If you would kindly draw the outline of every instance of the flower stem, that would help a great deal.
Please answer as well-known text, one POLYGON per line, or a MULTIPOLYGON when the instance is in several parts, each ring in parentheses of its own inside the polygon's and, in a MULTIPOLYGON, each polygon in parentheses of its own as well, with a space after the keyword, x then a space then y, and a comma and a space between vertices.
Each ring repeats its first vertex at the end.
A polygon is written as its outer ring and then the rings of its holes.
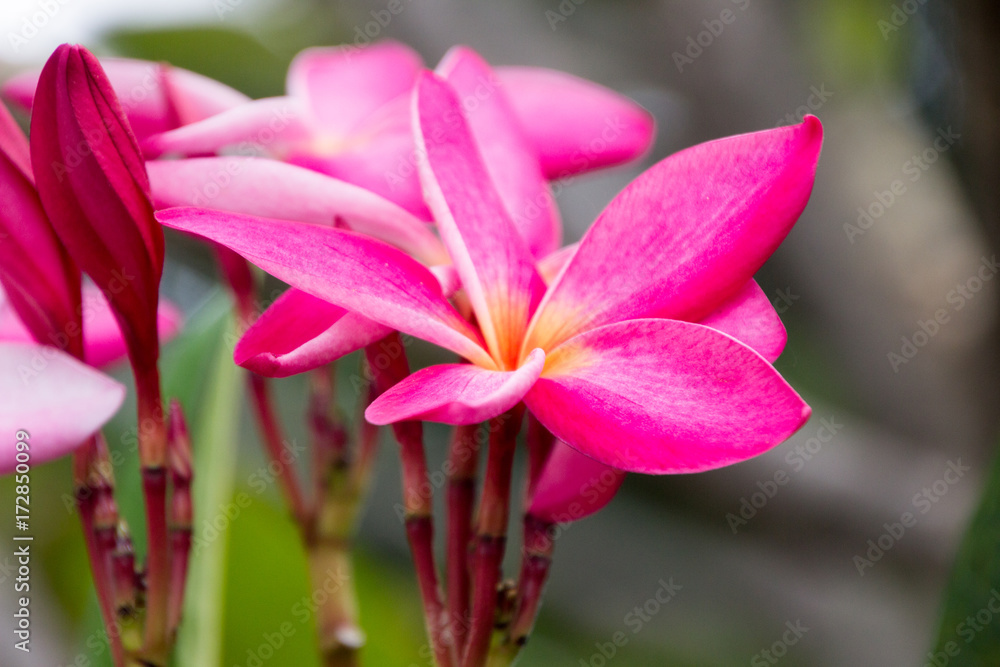
POLYGON ((73 461, 75 496, 77 510, 79 514, 97 596, 115 667, 125 665, 125 654, 116 622, 115 603, 115 588, 112 577, 111 555, 106 552, 95 527, 97 500, 102 491, 98 486, 106 479, 106 475, 101 475, 98 454, 100 447, 99 440, 103 437, 98 435, 93 437, 73 453, 73 461))
POLYGON ((456 646, 464 646, 469 625, 470 580, 469 575, 469 551, 472 539, 472 522, 480 444, 478 440, 480 424, 454 427, 449 449, 448 461, 447 522, 447 605, 452 637, 456 646))
POLYGON ((169 458, 171 490, 169 519, 171 548, 171 568, 168 619, 168 630, 171 637, 175 635, 181 620, 192 538, 193 508, 191 489, 193 476, 191 443, 181 405, 175 400, 170 406, 169 443, 169 458))
POLYGON ((152 665, 165 665, 169 654, 168 617, 170 574, 170 552, 167 519, 167 483, 166 456, 168 437, 162 401, 158 368, 154 365, 144 369, 135 368, 139 410, 139 449, 147 535, 147 584, 145 633, 142 657, 152 665))
POLYGON ((472 617, 468 641, 462 661, 463 667, 481 667, 486 659, 495 622, 502 562, 506 544, 506 536, 509 513, 512 470, 517 435, 520 429, 523 409, 520 405, 489 422, 489 448, 486 472, 478 514, 477 541, 474 558, 472 617))

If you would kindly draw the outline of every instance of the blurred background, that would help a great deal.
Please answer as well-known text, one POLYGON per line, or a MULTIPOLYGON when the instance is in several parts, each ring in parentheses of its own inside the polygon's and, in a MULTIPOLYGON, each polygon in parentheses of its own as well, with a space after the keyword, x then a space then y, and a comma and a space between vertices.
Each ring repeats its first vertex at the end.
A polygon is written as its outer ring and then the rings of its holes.
MULTIPOLYGON (((214 77, 254 97, 282 94, 287 62, 304 47, 389 38, 412 44, 432 66, 452 44, 468 43, 494 64, 546 65, 597 81, 635 98, 656 116, 656 146, 641 164, 575 179, 558 194, 569 241, 576 240, 618 190, 653 161, 703 140, 798 122, 806 112, 820 116, 826 135, 813 198, 793 233, 757 277, 789 329, 789 344, 777 367, 813 406, 813 418, 792 440, 753 461, 697 476, 629 477, 620 495, 602 513, 563 529, 538 629, 519 664, 534 665, 924 665, 930 662, 950 569, 987 477, 997 433, 997 247, 1000 243, 999 8, 985 0, 703 0, 511 0, 502 3, 410 0, 385 24, 375 20, 388 3, 305 0, 5 0, 0 8, 0 78, 40 64, 61 41, 80 42, 97 53, 163 60, 214 77), (609 659, 600 647, 622 631, 628 640, 609 659), (664 584, 680 587, 668 604, 650 604, 664 584), (916 523, 896 527, 907 511, 916 523)), ((170 235, 164 293, 187 313, 188 331, 164 351, 168 393, 182 396, 203 436, 196 447, 212 448, 212 420, 238 427, 238 455, 222 467, 251 502, 227 522, 224 611, 217 632, 224 666, 315 665, 315 639, 294 611, 309 599, 300 546, 264 464, 250 417, 224 396, 240 386, 224 337, 229 305, 207 252, 170 235), (264 660, 260 649, 286 620, 296 629, 264 660)), ((7 639, 0 643, 0 665, 107 665, 76 516, 71 510, 69 466, 65 460, 35 470, 33 518, 39 555, 33 580, 34 650, 27 661, 7 639)), ((366 665, 429 665, 402 525, 392 507, 399 499, 398 468, 387 439, 358 538, 362 622, 370 634, 366 665)), ((283 421, 293 438, 304 440, 305 382, 295 378, 278 382, 283 421)), ((141 526, 135 465, 123 447, 118 489, 125 514, 141 526)), ((14 574, 0 550, 0 627, 10 625, 14 574)), ((441 469, 447 432, 432 427, 427 434, 432 470, 441 469)), ((127 438, 134 412, 124 408, 108 432, 112 444, 127 438)), ((1000 634, 999 620, 985 626, 975 641, 1000 634)), ((4 479, 0 497, 13 497, 10 480, 4 479)))

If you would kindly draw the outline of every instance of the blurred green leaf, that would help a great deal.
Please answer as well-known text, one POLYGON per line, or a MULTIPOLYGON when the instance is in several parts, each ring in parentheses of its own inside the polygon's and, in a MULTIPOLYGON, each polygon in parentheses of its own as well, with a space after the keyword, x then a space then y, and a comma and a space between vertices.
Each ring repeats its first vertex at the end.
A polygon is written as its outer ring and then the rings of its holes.
POLYGON ((271 96, 283 94, 287 58, 280 57, 252 37, 244 33, 223 28, 204 27, 167 29, 151 31, 118 31, 105 36, 105 40, 115 53, 131 57, 168 62, 175 66, 195 71, 227 84, 255 98, 271 96))
POLYGON ((1000 551, 1000 455, 994 462, 985 486, 983 497, 960 547, 945 595, 940 626, 933 656, 928 655, 928 664, 947 665, 951 667, 978 667, 986 665, 1000 665, 1000 625, 996 622, 1000 616, 1000 561, 997 556, 1000 551))
MULTIPOLYGON (((227 536, 225 532, 210 533, 213 516, 232 496, 235 464, 237 456, 242 371, 233 364, 226 336, 216 336, 216 358, 205 400, 197 402, 200 406, 193 432, 194 464, 195 474, 193 492, 195 515, 194 539, 185 600, 184 617, 175 654, 175 663, 187 667, 216 667, 222 651, 223 597, 226 584, 225 561, 227 550, 227 536)), ((201 366, 185 366, 191 375, 201 366)), ((177 367, 190 360, 177 359, 177 367)), ((186 403, 189 412, 196 403, 186 403)), ((211 330, 218 331, 218 325, 211 330)))

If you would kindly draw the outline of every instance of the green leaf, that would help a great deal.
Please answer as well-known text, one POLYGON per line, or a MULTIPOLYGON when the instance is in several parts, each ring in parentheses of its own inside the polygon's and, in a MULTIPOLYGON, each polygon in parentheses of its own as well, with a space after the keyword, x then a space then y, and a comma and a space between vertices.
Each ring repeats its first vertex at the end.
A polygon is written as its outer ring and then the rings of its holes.
MULTIPOLYGON (((193 499, 195 508, 194 537, 185 601, 184 615, 175 652, 175 664, 187 667, 215 667, 220 664, 226 578, 225 566, 229 533, 214 531, 211 526, 213 515, 232 498, 238 439, 242 371, 234 365, 226 341, 228 336, 216 337, 217 350, 204 400, 198 402, 199 408, 193 427, 194 471, 193 499)), ((200 366, 187 366, 187 374, 197 376, 200 366)), ((195 404, 187 403, 184 408, 190 412, 195 404)), ((177 366, 183 366, 183 360, 177 360, 177 366)))
POLYGON ((945 595, 940 627, 934 650, 934 662, 931 655, 927 656, 930 664, 946 664, 950 667, 978 667, 984 665, 1000 665, 1000 614, 995 610, 1000 610, 1000 560, 997 556, 1000 551, 1000 455, 994 462, 985 487, 983 497, 960 547, 945 595))

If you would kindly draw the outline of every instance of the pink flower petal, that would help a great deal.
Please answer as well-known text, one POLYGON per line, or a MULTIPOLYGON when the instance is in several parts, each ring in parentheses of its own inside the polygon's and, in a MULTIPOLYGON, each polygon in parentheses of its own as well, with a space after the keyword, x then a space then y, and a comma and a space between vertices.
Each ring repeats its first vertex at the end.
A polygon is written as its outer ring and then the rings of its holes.
POLYGON ((742 290, 699 323, 727 334, 752 348, 772 363, 780 356, 787 340, 787 334, 779 316, 763 291, 755 281, 751 280, 742 290))
POLYGON ((544 257, 559 247, 562 231, 559 213, 540 166, 536 149, 526 138, 500 82, 490 67, 477 53, 466 47, 455 47, 443 58, 436 71, 451 85, 460 100, 487 171, 515 227, 527 243, 534 257, 544 257))
POLYGON ((562 442, 557 440, 536 484, 529 505, 528 514, 552 524, 563 524, 579 520, 591 515, 606 506, 618 491, 627 473, 598 462, 562 442))
POLYGON ((11 473, 16 467, 15 435, 22 430, 28 433, 30 464, 34 466, 70 453, 112 417, 124 400, 125 388, 119 383, 55 348, 16 343, 0 343, 0 429, 6 436, 0 450, 0 474, 11 473))
POLYGON ((80 271, 70 259, 48 220, 33 183, 27 141, 4 107, 0 105, 0 226, 0 282, 8 295, 4 299, 16 312, 34 339, 44 343, 51 343, 50 337, 59 332, 77 332, 66 350, 75 355, 82 351, 79 333, 80 271))
POLYGON ((651 145, 654 132, 653 117, 633 101, 604 87, 559 71, 527 67, 499 67, 496 71, 528 137, 537 150, 544 173, 551 180, 631 161, 642 155, 651 145))
MULTIPOLYGON (((197 121, 248 102, 248 97, 217 81, 184 69, 144 60, 121 58, 101 58, 100 62, 106 73, 134 132, 139 139, 197 121)), ((4 84, 2 93, 25 110, 30 112, 40 72, 34 71, 15 76, 4 84)))
POLYGON ((286 96, 254 100, 190 124, 159 134, 147 137, 142 144, 143 150, 147 157, 155 157, 168 153, 187 155, 215 154, 223 148, 232 147, 241 154, 257 154, 262 153, 280 156, 290 151, 299 144, 310 139, 312 130, 300 101, 286 96))
POLYGON ((234 360, 237 364, 262 375, 270 377, 285 377, 315 369, 375 342, 392 333, 393 329, 293 288, 279 297, 247 330, 235 348, 234 360))
POLYGON ((549 355, 546 370, 525 398, 528 408, 559 439, 603 463, 622 470, 657 474, 696 472, 716 468, 751 458, 784 441, 807 421, 811 410, 763 357, 732 338, 702 325, 670 320, 643 319, 607 325, 572 338, 549 355))
POLYGON ((646 317, 660 317, 697 322, 737 294, 783 240, 802 211, 810 195, 822 138, 820 121, 810 116, 800 125, 742 135, 698 145, 663 160, 636 179, 611 202, 584 237, 571 262, 547 293, 536 314, 523 350, 541 347, 548 350, 579 332, 610 323, 646 317))
POLYGON ((367 420, 373 424, 382 425, 407 420, 437 421, 452 424, 472 424, 495 417, 515 406, 531 388, 540 375, 545 362, 545 353, 540 349, 531 351, 520 368, 512 371, 491 371, 469 364, 442 364, 423 369, 409 376, 384 393, 369 406, 365 414, 367 420))
POLYGON ((546 285, 551 285, 556 279, 563 268, 567 265, 580 244, 574 243, 553 252, 538 261, 538 270, 546 285))
POLYGON ((288 73, 287 90, 289 95, 304 100, 324 135, 345 136, 382 105, 410 91, 422 66, 421 57, 410 48, 398 42, 384 41, 360 49, 352 46, 310 48, 299 53, 292 62, 288 73))
POLYGON ((479 334, 442 296, 439 283, 430 271, 401 251, 382 242, 348 231, 304 223, 268 219, 198 208, 176 208, 159 211, 156 217, 166 226, 208 238, 229 248, 272 275, 305 292, 370 318, 395 330, 408 333, 451 350, 489 368, 494 363, 481 346, 479 334))
POLYGON ((435 75, 426 73, 418 82, 414 106, 420 172, 428 203, 437 221, 442 238, 452 257, 491 353, 504 370, 515 368, 522 335, 544 288, 528 249, 512 224, 477 152, 457 98, 448 84, 435 75))
POLYGON ((341 217, 352 230, 392 243, 428 265, 450 261, 441 243, 427 225, 400 207, 364 189, 303 168, 268 159, 247 157, 216 157, 147 162, 155 205, 159 208, 193 205, 263 217, 332 225, 341 217))

